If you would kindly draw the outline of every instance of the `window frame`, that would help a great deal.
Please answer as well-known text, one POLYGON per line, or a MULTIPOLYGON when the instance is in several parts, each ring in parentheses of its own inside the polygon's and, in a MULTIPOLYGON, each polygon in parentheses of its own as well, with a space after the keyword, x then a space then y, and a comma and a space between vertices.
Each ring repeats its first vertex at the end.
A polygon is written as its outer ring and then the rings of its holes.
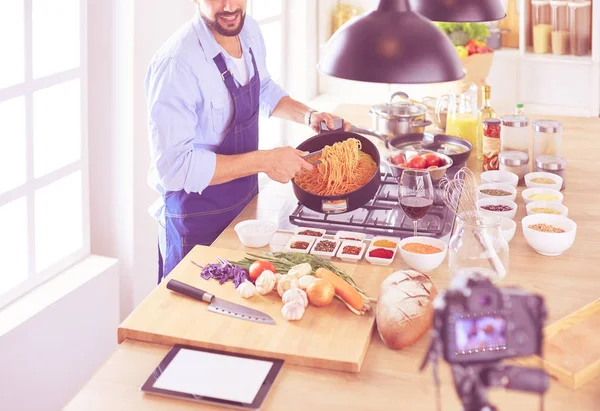
MULTIPOLYGON (((24 0, 24 63, 25 77, 22 83, 0 89, 0 102, 20 97, 25 97, 26 179, 25 183, 0 194, 0 207, 25 196, 27 208, 28 274, 26 280, 8 290, 0 293, 0 309, 52 278, 58 275, 64 270, 90 255, 90 206, 89 183, 88 126, 88 84, 87 15, 87 1, 79 0, 80 8, 80 63, 78 67, 33 80, 33 24, 32 20, 33 0, 24 0), (80 159, 42 176, 34 178, 33 119, 33 96, 36 91, 77 79, 80 81, 81 139, 80 159), (38 273, 36 271, 35 205, 34 198, 37 190, 72 174, 81 171, 82 191, 82 247, 38 273)), ((6 270, 4 275, 11 275, 6 270)), ((57 232, 57 240, 61 237, 57 232)))

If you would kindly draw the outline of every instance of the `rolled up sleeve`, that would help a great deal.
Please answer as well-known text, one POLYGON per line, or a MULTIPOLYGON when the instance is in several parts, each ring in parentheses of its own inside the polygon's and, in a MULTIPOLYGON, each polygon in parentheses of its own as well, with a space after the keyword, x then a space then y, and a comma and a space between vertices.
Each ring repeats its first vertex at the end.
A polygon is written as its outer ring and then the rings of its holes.
POLYGON ((216 165, 216 153, 194 146, 195 132, 198 120, 196 107, 201 96, 195 78, 187 67, 173 58, 166 58, 157 62, 150 68, 146 82, 149 123, 149 135, 152 161, 157 172, 160 183, 166 191, 177 191, 184 190, 189 193, 194 192, 201 193, 209 184, 214 174, 216 165))

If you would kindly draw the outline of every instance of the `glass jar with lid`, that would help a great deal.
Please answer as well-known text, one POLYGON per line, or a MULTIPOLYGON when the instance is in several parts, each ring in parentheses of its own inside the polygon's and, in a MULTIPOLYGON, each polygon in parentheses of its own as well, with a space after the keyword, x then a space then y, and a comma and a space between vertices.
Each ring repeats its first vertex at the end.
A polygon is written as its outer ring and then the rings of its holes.
POLYGON ((536 167, 536 171, 542 172, 546 172, 554 174, 559 176, 563 178, 563 183, 561 189, 563 191, 566 187, 566 168, 567 164, 566 160, 562 157, 558 156, 538 156, 535 161, 536 167))
POLYGON ((537 120, 532 122, 533 134, 533 155, 536 159, 540 156, 560 156, 562 153, 562 125, 560 122, 553 120, 537 120))
POLYGON ((500 137, 501 123, 500 119, 494 118, 484 119, 483 126, 483 138, 482 142, 483 148, 482 148, 484 157, 483 160, 483 171, 498 170, 499 166, 498 161, 498 155, 500 152, 500 137))
POLYGON ((591 52, 592 30, 592 8, 591 1, 572 1, 568 3, 569 11, 570 41, 570 48, 571 54, 579 56, 589 55, 591 52))
POLYGON ((553 28, 551 36, 552 53, 561 55, 569 53, 570 45, 569 37, 570 37, 568 0, 551 0, 550 3, 552 10, 552 24, 553 28))
POLYGON ((508 151, 520 151, 529 154, 529 146, 530 148, 529 137, 530 133, 529 128, 529 121, 526 116, 514 115, 508 115, 501 118, 502 123, 500 135, 501 148, 501 152, 508 151))
POLYGON ((519 177, 518 185, 522 186, 526 184, 524 178, 529 171, 529 154, 519 151, 504 151, 499 154, 499 170, 511 172, 515 174, 519 177))
POLYGON ((533 49, 534 53, 549 53, 551 49, 551 34, 553 29, 551 15, 551 8, 549 0, 531 0, 533 14, 532 19, 533 49))

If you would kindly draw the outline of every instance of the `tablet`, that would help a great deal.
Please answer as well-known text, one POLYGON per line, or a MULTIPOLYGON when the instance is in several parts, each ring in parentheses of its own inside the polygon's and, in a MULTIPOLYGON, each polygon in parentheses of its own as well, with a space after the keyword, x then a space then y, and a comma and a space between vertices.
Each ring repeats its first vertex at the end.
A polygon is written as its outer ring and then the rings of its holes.
POLYGON ((259 410, 282 366, 284 361, 279 359, 232 353, 217 350, 205 349, 177 344, 172 348, 140 389, 146 393, 178 398, 231 408, 259 410))

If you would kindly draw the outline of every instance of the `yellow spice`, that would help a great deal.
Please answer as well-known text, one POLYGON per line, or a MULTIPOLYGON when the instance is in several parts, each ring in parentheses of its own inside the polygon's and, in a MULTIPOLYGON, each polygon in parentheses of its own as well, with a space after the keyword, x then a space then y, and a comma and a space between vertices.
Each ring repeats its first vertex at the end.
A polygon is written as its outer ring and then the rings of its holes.
POLYGON ((536 201, 551 201, 558 200, 558 197, 552 194, 544 193, 540 193, 538 194, 534 194, 530 196, 529 195, 529 199, 536 201))
POLYGON ((558 211, 550 208, 534 208, 531 210, 535 213, 537 213, 552 214, 557 215, 562 214, 558 211))

